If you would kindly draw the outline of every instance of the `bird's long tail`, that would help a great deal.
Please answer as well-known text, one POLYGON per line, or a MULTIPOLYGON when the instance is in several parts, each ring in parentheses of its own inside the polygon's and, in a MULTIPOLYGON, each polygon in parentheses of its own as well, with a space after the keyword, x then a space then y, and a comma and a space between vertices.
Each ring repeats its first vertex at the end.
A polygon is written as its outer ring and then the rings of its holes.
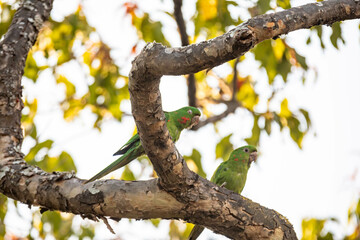
POLYGON ((130 154, 125 154, 116 160, 108 166, 102 170, 94 176, 85 182, 85 184, 101 178, 111 172, 124 166, 133 160, 129 155, 130 154))
POLYGON ((189 240, 196 240, 202 232, 204 229, 205 228, 199 225, 195 225, 191 232, 189 236, 189 240))

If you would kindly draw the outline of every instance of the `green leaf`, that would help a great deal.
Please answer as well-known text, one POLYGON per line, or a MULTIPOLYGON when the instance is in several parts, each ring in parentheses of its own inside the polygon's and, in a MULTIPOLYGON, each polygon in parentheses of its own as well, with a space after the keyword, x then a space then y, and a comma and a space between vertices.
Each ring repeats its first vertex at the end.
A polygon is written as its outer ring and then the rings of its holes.
POLYGON ((38 65, 33 56, 34 51, 30 51, 28 55, 26 60, 26 64, 24 70, 24 76, 30 79, 35 83, 41 71, 49 67, 47 66, 38 66, 38 65))
POLYGON ((355 209, 355 213, 358 219, 360 220, 360 200, 359 198, 357 205, 355 209))
POLYGON ((127 181, 132 181, 136 180, 136 179, 133 173, 130 169, 128 165, 127 165, 124 167, 124 171, 122 172, 121 179, 127 181))
POLYGON ((225 32, 229 26, 235 26, 241 23, 241 19, 239 18, 236 19, 232 17, 229 10, 229 6, 238 6, 238 3, 234 1, 222 0, 213 1, 203 0, 198 0, 196 3, 196 9, 194 18, 195 30, 195 38, 201 35, 205 35, 205 38, 213 38, 225 32))
POLYGON ((155 218, 157 219, 150 219, 150 223, 151 222, 153 226, 158 227, 160 223, 161 219, 159 218, 155 218))
POLYGON ((336 219, 332 218, 322 219, 318 219, 312 218, 310 219, 303 219, 302 224, 302 240, 333 240, 334 238, 333 233, 329 232, 324 233, 324 224, 330 221, 337 221, 336 219))
POLYGON ((54 171, 75 171, 76 173, 76 167, 73 159, 70 154, 66 153, 68 152, 63 151, 58 157, 58 158, 56 162, 56 167, 54 171))
POLYGON ((189 229, 187 227, 184 231, 183 228, 178 225, 183 225, 184 224, 180 222, 175 220, 171 220, 169 226, 169 239, 171 239, 186 240, 188 236, 189 229))
POLYGON ((15 13, 15 9, 12 8, 11 5, 4 2, 0 1, 0 38, 6 33, 10 25, 12 19, 15 13))
POLYGON ((155 41, 163 44, 167 46, 171 46, 170 45, 166 39, 162 32, 162 28, 163 26, 161 22, 157 21, 153 21, 150 17, 148 13, 144 13, 143 17, 141 18, 138 17, 134 15, 134 24, 135 26, 138 30, 140 37, 146 42, 151 42, 155 41))
POLYGON ((332 33, 330 37, 331 42, 333 46, 337 49, 338 49, 338 40, 341 40, 343 44, 344 42, 345 44, 345 40, 343 39, 340 24, 340 22, 337 22, 332 24, 332 33))
POLYGON ((61 83, 65 85, 66 93, 66 98, 70 98, 71 97, 75 94, 76 90, 75 85, 70 82, 64 75, 58 75, 56 79, 56 81, 58 84, 61 83))
POLYGON ((220 141, 216 146, 215 152, 216 154, 216 159, 221 158, 222 158, 224 162, 226 160, 229 158, 230 154, 234 148, 233 149, 233 145, 230 141, 230 138, 232 135, 233 134, 229 134, 229 135, 220 140, 220 141))
POLYGON ((295 51, 295 57, 297 61, 304 70, 308 70, 308 66, 306 62, 306 58, 302 56, 295 51))
POLYGON ((2 194, 0 194, 0 228, 0 239, 4 239, 3 237, 5 236, 6 232, 6 225, 4 224, 4 220, 7 213, 8 207, 8 198, 2 194))
POLYGON ((201 177, 206 178, 206 174, 203 169, 202 167, 201 156, 200 152, 193 148, 192 153, 190 156, 183 156, 185 160, 190 168, 190 169, 194 171, 201 176, 201 177))
POLYGON ((311 125, 311 121, 308 111, 307 111, 303 109, 299 109, 299 110, 302 114, 304 117, 306 121, 307 127, 306 129, 308 130, 309 129, 311 125))
POLYGON ((328 232, 325 236, 320 236, 319 235, 318 240, 334 240, 334 237, 332 233, 328 232))
POLYGON ((94 226, 90 226, 86 227, 85 226, 81 226, 81 234, 79 236, 79 240, 88 239, 93 239, 95 235, 95 231, 94 226))
POLYGON ((311 42, 311 37, 310 35, 307 39, 306 43, 308 46, 311 42))
POLYGON ((245 78, 238 78, 238 87, 237 91, 236 98, 241 104, 243 107, 248 109, 252 111, 258 102, 259 100, 258 94, 256 93, 252 84, 249 77, 245 78))
POLYGON ((271 119, 269 119, 265 118, 265 124, 264 128, 267 134, 270 135, 271 133, 271 127, 272 123, 271 119))
POLYGON ((316 240, 323 228, 326 220, 320 220, 312 218, 313 219, 303 219, 302 222, 302 240, 316 240))
POLYGON ((278 6, 284 9, 288 9, 292 7, 291 6, 290 0, 277 0, 276 2, 278 6))
MULTIPOLYGON (((50 232, 54 237, 55 239, 64 240, 69 238, 74 233, 72 229, 72 223, 73 217, 72 215, 68 215, 68 217, 64 218, 59 212, 55 211, 47 211, 42 214, 41 218, 41 222, 49 224, 50 228, 50 232)), ((40 232, 42 236, 43 238, 47 232, 46 231, 42 226, 40 232)))
POLYGON ((300 149, 302 148, 302 141, 305 134, 300 129, 300 121, 294 117, 288 117, 287 120, 288 126, 290 130, 290 134, 291 138, 295 141, 300 149))
POLYGON ((271 9, 270 4, 270 0, 261 0, 257 2, 257 6, 260 10, 260 14, 264 14, 265 13, 269 10, 271 9))
POLYGON ((21 119, 22 127, 24 130, 25 136, 29 136, 36 140, 37 138, 37 132, 36 127, 34 123, 34 119, 36 115, 37 111, 37 99, 35 98, 31 104, 28 100, 28 99, 25 98, 24 104, 24 108, 22 112, 22 117, 21 119))
POLYGON ((260 43, 252 50, 255 56, 255 59, 261 63, 261 67, 265 68, 266 71, 268 76, 268 80, 270 84, 272 84, 276 75, 278 74, 277 69, 278 64, 279 60, 277 59, 276 58, 271 43, 272 40, 268 40, 260 43))
POLYGON ((319 38, 321 47, 324 49, 325 47, 325 45, 322 38, 322 26, 315 26, 311 28, 313 29, 312 30, 316 31, 319 38))
POLYGON ((35 146, 31 148, 29 152, 23 159, 31 164, 35 164, 35 158, 39 151, 43 149, 49 150, 52 146, 53 142, 52 140, 48 140, 44 141, 35 145, 35 146))
POLYGON ((47 154, 39 161, 34 162, 30 162, 30 163, 38 166, 42 169, 48 172, 59 171, 75 171, 76 173, 76 167, 74 162, 71 156, 66 152, 62 152, 59 156, 55 156, 51 157, 47 154))
POLYGON ((254 122, 252 130, 252 134, 251 137, 245 139, 246 142, 250 145, 254 145, 254 146, 258 145, 260 137, 260 134, 261 130, 258 124, 259 116, 255 115, 254 118, 254 122))

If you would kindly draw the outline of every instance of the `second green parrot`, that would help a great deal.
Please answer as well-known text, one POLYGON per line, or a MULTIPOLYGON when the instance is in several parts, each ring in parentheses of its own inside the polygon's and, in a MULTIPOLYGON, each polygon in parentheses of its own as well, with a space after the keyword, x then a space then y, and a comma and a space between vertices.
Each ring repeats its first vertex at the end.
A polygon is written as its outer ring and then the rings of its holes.
MULTIPOLYGON (((173 141, 175 142, 179 139, 181 131, 186 128, 190 128, 198 123, 200 115, 201 115, 200 110, 194 107, 188 106, 177 110, 172 112, 165 112, 166 121, 168 130, 173 141)), ((136 134, 128 140, 114 155, 123 155, 120 157, 104 169, 88 180, 85 183, 91 182, 104 176, 111 172, 124 166, 145 153, 142 145, 141 144, 139 135, 136 134)))
MULTIPOLYGON (((243 146, 232 151, 228 160, 221 163, 215 172, 210 181, 220 186, 222 186, 239 194, 241 193, 245 185, 246 180, 248 171, 252 162, 256 161, 257 155, 257 149, 253 146, 243 146)), ((199 225, 195 225, 191 232, 189 236, 189 240, 194 240, 198 238, 198 237, 205 228, 199 225)))

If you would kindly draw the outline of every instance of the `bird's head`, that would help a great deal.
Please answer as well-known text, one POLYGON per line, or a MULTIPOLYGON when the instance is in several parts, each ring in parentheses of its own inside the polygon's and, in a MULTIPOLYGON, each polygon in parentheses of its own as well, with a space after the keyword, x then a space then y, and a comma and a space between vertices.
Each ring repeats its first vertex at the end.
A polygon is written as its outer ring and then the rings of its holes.
POLYGON ((173 112, 174 115, 178 125, 183 129, 187 128, 188 130, 197 124, 198 124, 201 113, 199 109, 194 107, 188 106, 186 107, 184 107, 173 112))
POLYGON ((247 163, 249 167, 251 163, 256 161, 257 157, 257 151, 256 147, 255 147, 251 145, 247 145, 249 146, 244 146, 234 150, 233 153, 237 158, 242 159, 248 162, 244 162, 247 163))

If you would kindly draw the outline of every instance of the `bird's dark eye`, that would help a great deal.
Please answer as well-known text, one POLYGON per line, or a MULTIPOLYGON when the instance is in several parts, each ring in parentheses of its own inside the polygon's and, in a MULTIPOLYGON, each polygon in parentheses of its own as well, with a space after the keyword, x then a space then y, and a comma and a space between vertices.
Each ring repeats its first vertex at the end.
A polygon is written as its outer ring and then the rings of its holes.
POLYGON ((192 114, 192 110, 189 109, 187 112, 191 115, 192 114))
POLYGON ((244 152, 248 153, 250 151, 248 150, 250 149, 246 148, 245 147, 244 152))

